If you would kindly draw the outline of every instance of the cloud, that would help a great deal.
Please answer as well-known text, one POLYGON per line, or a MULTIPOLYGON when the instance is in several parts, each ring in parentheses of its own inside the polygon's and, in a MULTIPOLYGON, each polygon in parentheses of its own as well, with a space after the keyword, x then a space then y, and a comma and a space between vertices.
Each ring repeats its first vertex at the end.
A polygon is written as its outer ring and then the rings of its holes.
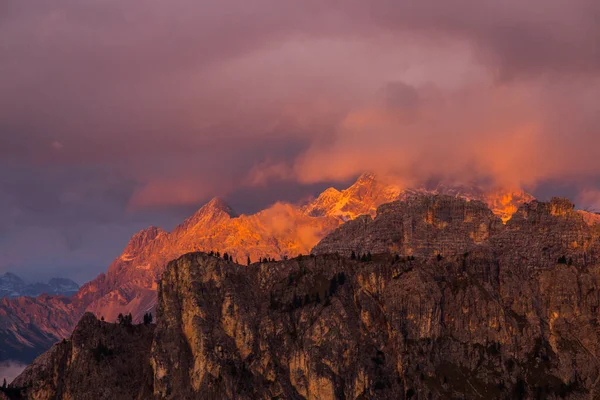
MULTIPOLYGON (((337 2, 332 0, 282 1, 275 0, 173 1, 148 0, 141 9, 138 2, 58 0, 52 2, 8 0, 0 3, 0 62, 0 104, 1 216, 4 220, 0 239, 0 265, 19 266, 18 256, 4 242, 16 249, 45 248, 59 240, 55 264, 71 260, 75 252, 103 243, 110 228, 125 231, 160 222, 170 225, 213 195, 226 196, 245 213, 279 199, 303 198, 322 184, 342 183, 367 169, 394 176, 406 184, 434 178, 490 181, 500 185, 525 186, 533 190, 547 182, 569 182, 577 191, 598 189, 600 62, 600 3, 594 0, 464 1, 457 2, 386 0, 337 2), (49 240, 41 233, 50 231, 59 237, 49 240), (26 244, 26 231, 35 236, 26 244), (250 187, 261 193, 252 198, 250 187), (1 254, 11 254, 9 264, 1 254)), ((76 256, 77 262, 93 264, 117 255, 121 248, 107 245, 104 255, 76 256)), ((27 258, 26 265, 41 263, 27 258)))

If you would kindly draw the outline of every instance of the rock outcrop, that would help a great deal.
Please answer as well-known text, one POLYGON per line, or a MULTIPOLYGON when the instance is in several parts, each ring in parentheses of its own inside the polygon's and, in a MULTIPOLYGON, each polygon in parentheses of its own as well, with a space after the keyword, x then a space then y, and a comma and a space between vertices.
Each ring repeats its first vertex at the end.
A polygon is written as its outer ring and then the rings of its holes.
MULTIPOLYGON (((318 254, 276 262, 244 266, 202 253, 189 253, 168 264, 158 287, 158 321, 152 345, 138 360, 149 361, 151 379, 139 379, 138 391, 124 392, 130 398, 181 399, 372 399, 490 399, 588 399, 600 397, 600 228, 588 225, 565 199, 525 204, 505 226, 484 204, 436 196, 380 207, 381 213, 362 230, 370 236, 360 243, 360 233, 342 228, 323 241, 339 254, 318 254), (349 238, 373 254, 370 261, 350 260, 344 240, 349 238)), ((61 357, 58 344, 15 381, 16 386, 38 381, 25 392, 28 398, 43 398, 44 388, 68 373, 69 357, 61 357), (57 371, 51 378, 42 372, 57 371)), ((91 352, 80 352, 87 375, 108 373, 93 361, 91 352)), ((79 398, 86 398, 96 389, 86 386, 93 378, 85 378, 79 398)), ((87 314, 83 324, 100 324, 87 314)))
POLYGON ((480 243, 504 230, 501 220, 481 201, 470 201, 446 195, 418 195, 403 201, 398 201, 380 206, 374 219, 367 215, 358 218, 343 225, 325 238, 313 249, 313 253, 339 253, 350 257, 351 253, 382 253, 389 252, 411 256, 415 255, 426 256, 463 253, 474 244, 480 243))
POLYGON ((10 386, 14 389, 22 389, 22 395, 29 399, 68 399, 89 400, 146 399, 151 397, 152 371, 149 358, 154 329, 154 325, 122 325, 100 321, 92 313, 86 313, 79 322, 70 338, 56 344, 49 350, 38 358, 15 379, 10 386))

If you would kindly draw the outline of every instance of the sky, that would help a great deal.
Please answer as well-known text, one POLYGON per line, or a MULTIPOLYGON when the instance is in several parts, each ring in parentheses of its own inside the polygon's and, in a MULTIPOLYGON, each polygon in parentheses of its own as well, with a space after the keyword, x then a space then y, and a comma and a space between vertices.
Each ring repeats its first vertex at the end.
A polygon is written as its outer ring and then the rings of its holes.
POLYGON ((458 1, 358 0, 224 0, 217 2, 196 0, 90 0, 2 0, 0 4, 0 274, 10 270, 31 281, 64 275, 82 283, 103 271, 136 231, 152 224, 170 229, 215 195, 225 198, 238 212, 254 212, 277 200, 301 201, 330 185, 342 187, 366 169, 410 187, 433 178, 457 183, 480 182, 500 187, 523 188, 543 199, 555 195, 569 196, 581 208, 600 210, 600 23, 600 2, 594 0, 458 1))

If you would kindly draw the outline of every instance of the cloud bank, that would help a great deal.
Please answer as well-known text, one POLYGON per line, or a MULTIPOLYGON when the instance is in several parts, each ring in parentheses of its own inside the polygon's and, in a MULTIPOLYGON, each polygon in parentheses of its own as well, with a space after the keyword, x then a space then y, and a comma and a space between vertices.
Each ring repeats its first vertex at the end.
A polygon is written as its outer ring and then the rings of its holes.
POLYGON ((476 180, 502 186, 520 186, 542 193, 549 184, 572 196, 584 207, 596 206, 600 180, 600 104, 600 4, 593 0, 475 1, 322 1, 228 0, 217 2, 183 0, 143 2, 114 0, 57 0, 53 2, 6 0, 0 8, 0 104, 0 219, 0 270, 53 264, 53 272, 82 269, 98 271, 118 253, 127 236, 145 225, 163 223, 167 228, 208 198, 222 194, 247 213, 288 195, 278 193, 283 186, 300 199, 322 185, 348 180, 366 169, 391 176, 408 185, 435 178, 461 182, 476 180), (250 189, 265 194, 244 202, 250 189))

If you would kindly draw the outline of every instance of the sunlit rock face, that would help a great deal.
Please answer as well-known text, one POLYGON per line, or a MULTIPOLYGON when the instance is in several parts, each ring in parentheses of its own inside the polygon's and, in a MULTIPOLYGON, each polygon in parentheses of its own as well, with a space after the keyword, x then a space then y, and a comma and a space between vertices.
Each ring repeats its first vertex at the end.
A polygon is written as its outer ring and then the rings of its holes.
POLYGON ((312 216, 334 216, 345 221, 350 220, 364 214, 374 215, 376 211, 377 206, 399 199, 402 195, 405 192, 395 185, 384 183, 377 178, 374 174, 369 173, 365 173, 350 187, 345 190, 339 191, 334 188, 330 188, 325 191, 313 201, 302 208, 305 214, 312 216))
MULTIPOLYGON (((371 261, 357 261, 345 256, 345 228, 356 223, 351 221, 322 241, 339 253, 306 256, 275 262, 241 265, 202 253, 189 253, 169 263, 158 286, 157 324, 151 348, 145 347, 135 358, 151 369, 150 375, 129 398, 182 399, 202 398, 271 399, 471 398, 526 399, 597 398, 600 393, 600 338, 597 321, 600 316, 600 229, 589 225, 565 198, 522 205, 506 226, 483 203, 446 196, 425 196, 380 207, 377 217, 369 223, 363 251, 372 253, 371 261), (382 243, 390 245, 382 254, 382 243)), ((39 382, 25 397, 40 398, 37 391, 53 385, 56 375, 43 375, 35 365, 21 382, 39 382)), ((54 369, 60 377, 69 362, 57 356, 41 370, 54 369)), ((86 370, 91 377, 102 367, 83 351, 81 357, 87 356, 86 370)))
POLYGON ((369 216, 360 217, 343 225, 320 242, 313 250, 314 254, 327 253, 338 253, 350 256, 352 252, 356 254, 392 252, 398 254, 426 256, 456 254, 463 252, 472 245, 482 242, 490 237, 503 231, 504 227, 500 219, 481 201, 469 201, 447 195, 417 195, 406 200, 381 205, 374 220, 369 216))
MULTIPOLYGON (((43 299, 28 300, 36 310, 48 310, 48 315, 59 315, 53 321, 33 320, 19 307, 19 301, 0 303, 0 317, 4 312, 5 318, 0 319, 0 349, 0 360, 10 356, 17 359, 25 348, 29 355, 23 361, 27 362, 43 348, 47 348, 58 339, 66 337, 79 317, 86 311, 92 312, 99 318, 103 316, 107 321, 115 321, 119 313, 131 313, 136 321, 141 320, 143 314, 155 308, 157 283, 168 262, 186 253, 197 251, 228 253, 239 264, 246 264, 249 257, 252 263, 266 257, 279 260, 309 253, 322 239, 346 221, 357 218, 361 222, 364 214, 374 217, 379 206, 397 200, 405 200, 424 194, 446 194, 452 198, 465 198, 485 201, 486 191, 471 187, 438 186, 431 189, 402 189, 366 172, 348 189, 340 191, 330 188, 303 207, 281 202, 253 215, 239 215, 221 199, 213 199, 170 233, 156 227, 147 228, 132 237, 122 254, 113 261, 106 273, 83 285, 78 292, 67 301, 52 299, 46 304, 43 299), (13 343, 20 343, 17 349, 13 343)), ((525 196, 508 195, 498 203, 510 207, 524 200, 525 196)), ((482 231, 473 232, 476 241, 490 234, 482 231)), ((494 208, 504 219, 505 208, 494 208)), ((491 198, 497 198, 497 194, 490 194, 491 198)))
POLYGON ((581 210, 577 211, 583 216, 585 222, 590 225, 600 225, 600 214, 598 213, 590 212, 581 210))

